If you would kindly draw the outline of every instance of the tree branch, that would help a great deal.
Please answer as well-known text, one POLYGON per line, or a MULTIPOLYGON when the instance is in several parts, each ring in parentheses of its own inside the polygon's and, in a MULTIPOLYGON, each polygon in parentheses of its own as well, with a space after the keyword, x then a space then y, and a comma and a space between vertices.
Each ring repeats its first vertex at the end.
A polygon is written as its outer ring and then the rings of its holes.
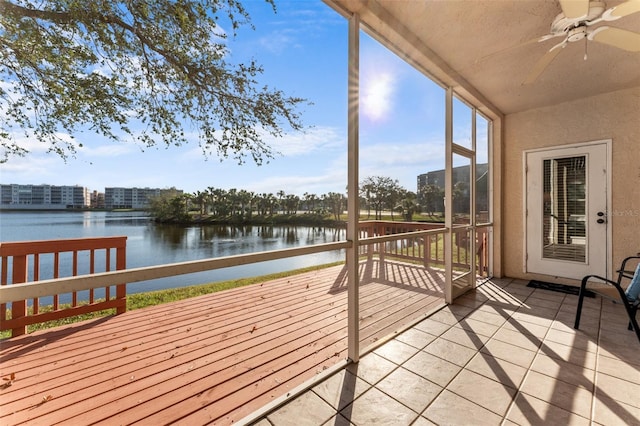
POLYGON ((19 18, 22 17, 45 20, 61 24, 66 24, 74 22, 74 20, 69 12, 62 12, 42 10, 29 8, 14 4, 6 0, 0 0, 0 12, 4 14, 19 18))

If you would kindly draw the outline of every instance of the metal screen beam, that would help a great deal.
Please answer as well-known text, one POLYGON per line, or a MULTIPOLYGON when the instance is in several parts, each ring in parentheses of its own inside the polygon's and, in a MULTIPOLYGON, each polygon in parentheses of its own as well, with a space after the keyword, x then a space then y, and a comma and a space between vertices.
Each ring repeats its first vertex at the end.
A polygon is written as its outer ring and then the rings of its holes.
POLYGON ((360 18, 358 14, 354 14, 349 18, 348 39, 348 163, 347 204, 348 209, 347 240, 352 243, 347 253, 348 303, 348 358, 355 363, 359 360, 359 273, 358 269, 359 209, 359 175, 358 170, 359 162, 359 36, 360 18))

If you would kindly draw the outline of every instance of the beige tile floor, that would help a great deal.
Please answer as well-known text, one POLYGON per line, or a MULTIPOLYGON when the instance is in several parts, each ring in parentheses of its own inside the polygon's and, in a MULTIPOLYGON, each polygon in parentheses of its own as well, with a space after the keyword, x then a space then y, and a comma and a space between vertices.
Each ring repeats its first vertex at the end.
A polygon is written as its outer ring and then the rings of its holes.
POLYGON ((576 425, 586 424, 619 425, 640 425, 640 345, 634 333, 626 329, 627 318, 621 306, 600 298, 586 298, 579 332, 572 329, 578 296, 525 287, 526 282, 515 280, 492 280, 394 338, 361 358, 359 363, 350 365, 255 422, 257 426, 316 425, 576 425))

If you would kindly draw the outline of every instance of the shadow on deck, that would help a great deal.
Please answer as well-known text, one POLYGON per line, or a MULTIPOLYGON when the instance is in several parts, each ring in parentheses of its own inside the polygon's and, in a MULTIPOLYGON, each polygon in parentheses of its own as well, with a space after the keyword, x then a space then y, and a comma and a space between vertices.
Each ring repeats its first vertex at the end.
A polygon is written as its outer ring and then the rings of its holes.
MULTIPOLYGON (((3 377, 15 375, 15 380, 1 389, 0 420, 4 424, 36 423, 53 424, 61 422, 125 424, 135 423, 162 424, 179 421, 190 424, 231 424, 344 360, 347 355, 347 314, 346 267, 337 266, 329 268, 159 306, 132 311, 116 316, 74 324, 2 341, 0 355, 0 370, 3 377)), ((362 349, 390 336, 443 305, 444 278, 441 271, 405 263, 371 260, 360 265, 360 338, 362 349)))

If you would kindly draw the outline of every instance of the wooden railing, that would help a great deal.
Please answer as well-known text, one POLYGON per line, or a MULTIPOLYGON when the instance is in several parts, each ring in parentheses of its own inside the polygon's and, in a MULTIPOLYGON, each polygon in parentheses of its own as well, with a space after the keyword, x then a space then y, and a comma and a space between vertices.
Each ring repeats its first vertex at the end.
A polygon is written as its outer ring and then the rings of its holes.
MULTIPOLYGON (((91 274, 63 277, 22 283, 16 282, 12 285, 0 285, 0 306, 4 307, 9 303, 59 294, 76 292, 112 286, 116 283, 125 283, 130 284, 154 279, 170 277, 236 266, 306 255, 328 251, 348 249, 352 247, 352 243, 348 241, 335 242, 285 249, 197 260, 176 263, 117 270, 113 270, 91 274)), ((121 292, 116 292, 124 298, 125 292, 123 287, 121 292)), ((13 243, 1 243, 6 246, 13 243)), ((8 269, 3 264, 3 271, 8 269)), ((24 242, 28 245, 35 242, 24 242)), ((83 313, 78 308, 77 313, 83 313)))
MULTIPOLYGON (((70 240, 36 241, 0 243, 1 268, 0 273, 0 320, 2 330, 11 330, 14 336, 24 334, 28 325, 115 307, 117 314, 126 311, 126 283, 131 284, 138 282, 235 266, 348 248, 352 247, 352 242, 344 241, 301 247, 130 269, 126 269, 126 237, 106 237, 70 240), (53 273, 48 277, 41 273, 41 257, 53 256, 53 273), (60 257, 64 252, 72 257, 70 273, 62 273, 60 266, 60 257), (52 311, 40 312, 39 298, 53 296, 52 311), (60 309, 60 294, 71 294, 71 303, 67 309, 60 309), (79 291, 89 291, 89 304, 78 304, 79 291), (97 302, 94 289, 105 288, 105 299, 97 302), (7 320, 6 307, 11 302, 11 318, 7 320), (27 300, 31 300, 32 312, 28 314, 27 300), (114 284, 116 289, 114 298, 110 290, 114 284), (102 268, 96 265, 103 259, 102 268), (97 255, 104 250, 104 256, 97 255)), ((387 256, 399 259, 422 262, 425 266, 444 267, 444 236, 449 230, 436 223, 368 221, 360 223, 359 252, 362 256, 387 256)), ((477 227, 476 232, 476 269, 478 275, 488 276, 488 227, 477 227)), ((469 230, 454 230, 453 267, 468 268, 470 254, 467 243, 469 230)))
MULTIPOLYGON (((0 243, 0 284, 4 286, 28 282, 82 275, 88 275, 115 270, 122 270, 126 268, 126 237, 122 237, 108 237, 39 241, 11 242, 0 243), (70 265, 66 268, 61 267, 60 257, 65 258, 64 264, 70 265)), ((88 302, 79 303, 78 291, 71 291, 69 303, 64 308, 60 302, 60 294, 52 294, 52 306, 42 313, 40 307, 40 299, 36 297, 30 299, 31 311, 29 313, 27 300, 15 300, 11 302, 11 318, 7 318, 7 303, 0 304, 0 327, 1 331, 12 330, 12 336, 25 334, 28 325, 106 309, 116 308, 116 315, 126 311, 126 284, 120 283, 115 286, 115 294, 112 294, 111 285, 104 286, 104 297, 97 299, 95 289, 89 289, 88 302)))
MULTIPOLYGON (((360 246, 360 256, 367 256, 377 255, 383 258, 388 257, 423 263, 425 267, 436 266, 444 267, 445 262, 444 251, 444 236, 447 231, 442 224, 434 223, 377 221, 360 222, 360 238, 363 240, 374 237, 397 235, 396 239, 389 241, 366 244, 366 242, 360 246), (427 233, 418 231, 432 231, 427 233)), ((453 268, 469 268, 472 256, 469 249, 468 238, 469 230, 465 228, 453 229, 453 268)), ((488 248, 488 227, 477 227, 476 232, 476 251, 475 258, 477 275, 488 276, 489 253, 488 248)))

